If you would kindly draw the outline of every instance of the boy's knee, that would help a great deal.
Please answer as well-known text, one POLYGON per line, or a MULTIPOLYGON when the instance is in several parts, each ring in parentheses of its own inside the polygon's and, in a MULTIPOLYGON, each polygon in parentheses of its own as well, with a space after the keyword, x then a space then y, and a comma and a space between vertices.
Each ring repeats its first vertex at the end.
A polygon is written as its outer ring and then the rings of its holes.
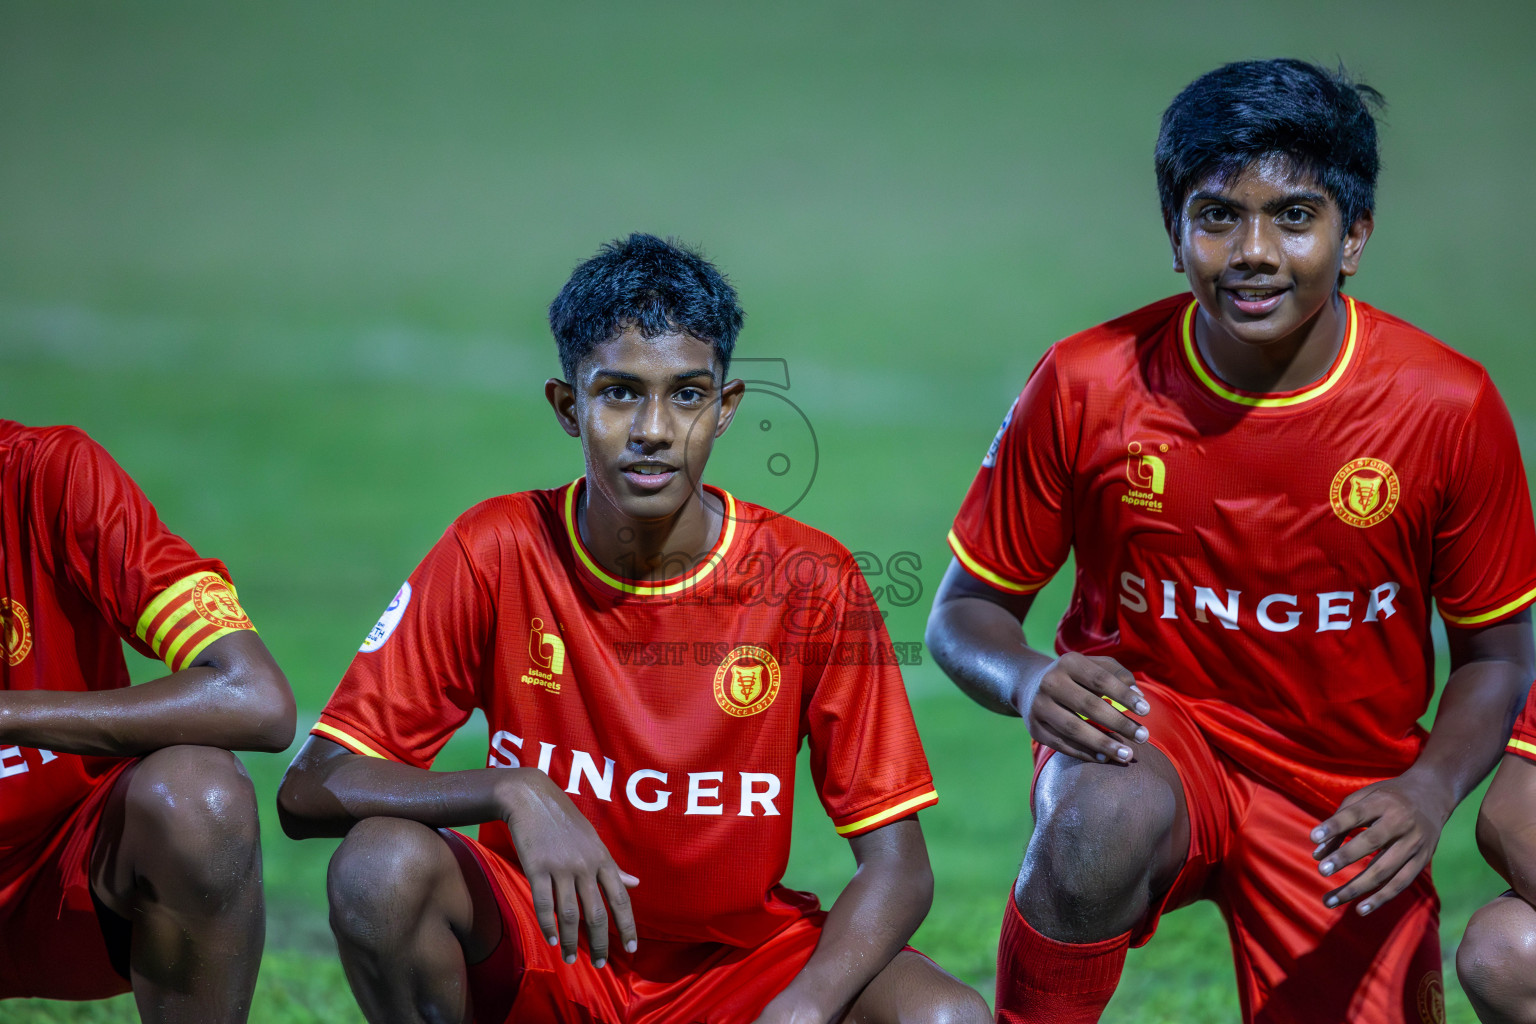
POLYGON ((1148 873, 1176 823, 1179 796, 1168 782, 1154 771, 1094 766, 1072 767, 1049 780, 1042 778, 1041 792, 1037 793, 1037 816, 1029 850, 1049 865, 1052 878, 1072 888, 1088 887, 1095 891, 1136 883, 1148 873))
POLYGON ((355 824, 332 857, 327 874, 327 890, 333 928, 342 934, 356 939, 393 927, 392 922, 413 916, 438 885, 445 871, 458 871, 448 844, 429 827, 417 822, 391 818, 369 818, 355 824))
POLYGON ((957 982, 943 991, 935 993, 926 1011, 915 1019, 934 1024, 986 1024, 992 1020, 992 1013, 985 1000, 978 992, 957 982))
POLYGON ((1536 992, 1536 910, 1519 898, 1510 896, 1498 899, 1478 910, 1470 920, 1456 955, 1456 967, 1459 980, 1473 1002, 1485 1009, 1499 1011, 1505 1020, 1536 1020, 1536 1012, 1530 1008, 1536 992))
POLYGON ((167 875, 152 888, 163 893, 176 890, 179 881, 202 893, 218 893, 240 888, 259 876, 259 825, 254 788, 241 762, 228 750, 201 746, 174 746, 146 755, 130 779, 125 802, 125 827, 138 833, 137 849, 155 854, 138 858, 137 873, 148 877, 167 875))
POLYGON ((1044 773, 1036 792, 1036 821, 1014 894, 1019 907, 1032 926, 1061 941, 1095 941, 1123 933, 1145 912, 1156 885, 1165 884, 1177 865, 1164 864, 1179 814, 1179 795, 1171 781, 1147 765, 1124 768, 1072 764, 1044 773))

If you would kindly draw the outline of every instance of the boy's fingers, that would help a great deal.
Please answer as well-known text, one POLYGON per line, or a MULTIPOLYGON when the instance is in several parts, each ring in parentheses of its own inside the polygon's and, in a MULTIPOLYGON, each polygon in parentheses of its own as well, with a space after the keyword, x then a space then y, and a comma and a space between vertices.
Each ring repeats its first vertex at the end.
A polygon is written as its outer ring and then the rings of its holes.
POLYGON ((608 958, 609 922, 608 911, 601 888, 595 878, 588 876, 579 879, 577 885, 586 921, 590 958, 594 967, 605 967, 608 958))
POLYGON ((1103 761, 1125 764, 1134 759, 1134 752, 1130 745, 1118 736, 1109 734, 1094 728, 1076 714, 1064 710, 1058 711, 1061 721, 1050 721, 1057 733, 1068 742, 1090 754, 1085 760, 1103 761))
POLYGON ((555 879, 554 887, 559 925, 559 935, 562 957, 568 963, 574 963, 578 947, 581 918, 580 906, 572 879, 566 875, 555 879))
POLYGON ((1310 837, 1316 844, 1335 837, 1342 837, 1365 822, 1368 813, 1361 808, 1361 801, 1341 806, 1335 814, 1322 822, 1312 830, 1310 837))
POLYGON ((1330 875, 1347 866, 1392 843, 1397 837, 1388 834, 1379 822, 1345 842, 1336 852, 1326 857, 1319 865, 1320 872, 1325 875, 1330 875))
POLYGON ((1108 701, 1080 688, 1070 704, 1064 702, 1064 706, 1082 718, 1095 722, 1116 734, 1117 745, 1124 745, 1118 739, 1144 743, 1149 735, 1147 728, 1113 707, 1108 701))
POLYGON ((633 952, 637 946, 637 931, 627 887, 638 883, 638 879, 613 867, 606 867, 599 873, 598 878, 608 902, 613 923, 626 950, 633 952))
POLYGON ((547 873, 538 872, 529 877, 536 918, 547 943, 554 946, 559 940, 556 909, 551 878, 547 873))
MULTIPOLYGON (((1408 854, 1389 849, 1346 885, 1328 895, 1324 901, 1326 906, 1336 906, 1359 899, 1375 892, 1392 878, 1410 858, 1408 854)), ((1383 901, 1373 897, 1369 902, 1374 906, 1383 901)))
POLYGON ((1032 736, 1036 741, 1062 754, 1090 763, 1102 762, 1106 758, 1069 740, 1056 729, 1042 723, 1032 736))
POLYGON ((1101 665, 1093 665, 1090 670, 1076 679, 1082 687, 1101 697, 1108 698, 1120 706, 1137 714, 1147 714, 1150 710, 1150 705, 1138 689, 1133 689, 1134 678, 1125 679, 1101 665))
POLYGON ((1417 862, 1417 858, 1410 858, 1406 864, 1392 877, 1390 881, 1360 903, 1357 908, 1358 912, 1363 915, 1368 914, 1406 890, 1423 869, 1423 865, 1417 862))

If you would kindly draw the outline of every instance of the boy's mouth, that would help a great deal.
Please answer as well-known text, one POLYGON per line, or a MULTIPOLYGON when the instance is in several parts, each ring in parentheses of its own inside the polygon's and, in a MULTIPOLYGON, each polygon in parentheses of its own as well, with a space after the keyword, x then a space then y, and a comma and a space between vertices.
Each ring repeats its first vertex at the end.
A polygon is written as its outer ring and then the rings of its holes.
POLYGON ((1224 289, 1230 297, 1233 304, 1243 314, 1251 316, 1263 316, 1274 310, 1280 303, 1288 289, 1275 287, 1229 287, 1224 289))
POLYGON ((660 490, 676 475, 676 468, 658 461, 646 460, 628 464, 621 469, 622 474, 631 485, 641 490, 660 490))

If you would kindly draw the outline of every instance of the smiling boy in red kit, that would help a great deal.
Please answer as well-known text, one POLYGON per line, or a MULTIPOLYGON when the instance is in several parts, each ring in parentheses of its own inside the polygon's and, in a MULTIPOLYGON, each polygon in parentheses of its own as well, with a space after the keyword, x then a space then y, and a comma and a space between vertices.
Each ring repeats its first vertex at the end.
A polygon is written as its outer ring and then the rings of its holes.
POLYGON ((1529 606, 1536 597, 1536 543, 1525 476, 1509 415, 1484 369, 1410 325, 1341 293, 1372 232, 1377 157, 1372 90, 1298 60, 1228 64, 1192 82, 1165 111, 1155 158, 1173 263, 1191 289, 1051 346, 1016 400, 962 505, 949 540, 955 555, 929 619, 929 648, 959 686, 989 709, 1026 718, 1035 745, 1034 830, 1003 920, 997 1006, 1000 1021, 1096 1021, 1114 991, 1128 947, 1150 940, 1161 914, 1202 898, 1217 901, 1230 925, 1244 1020, 1410 1022, 1443 1020, 1437 900, 1427 867, 1449 813, 1492 767, 1534 671, 1529 606), (1028 647, 1019 629, 1036 594, 1072 553, 1076 586, 1052 655, 1028 647), (1416 725, 1434 693, 1431 600, 1448 627, 1451 669, 1432 731, 1416 725))

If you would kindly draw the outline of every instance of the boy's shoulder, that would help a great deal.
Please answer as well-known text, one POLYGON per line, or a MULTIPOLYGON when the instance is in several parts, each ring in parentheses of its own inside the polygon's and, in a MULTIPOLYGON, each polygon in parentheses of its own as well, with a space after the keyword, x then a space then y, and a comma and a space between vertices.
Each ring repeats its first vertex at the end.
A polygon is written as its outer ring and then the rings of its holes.
POLYGON ((1490 375, 1482 364, 1410 322, 1356 299, 1351 299, 1360 319, 1360 332, 1369 345, 1365 357, 1374 376, 1420 401, 1427 398, 1471 405, 1490 383, 1490 375))
POLYGON ((1194 300, 1188 292, 1161 299, 1115 318, 1070 335, 1053 344, 1042 359, 1042 366, 1049 364, 1062 383, 1085 382, 1101 382, 1137 362, 1144 349, 1160 340, 1188 309, 1194 300))
POLYGON ((791 564, 797 554, 816 558, 827 564, 852 564, 856 561, 846 546, 830 534, 789 515, 727 494, 727 529, 733 528, 738 535, 731 546, 737 549, 740 558, 759 557, 766 554, 775 556, 791 564))

